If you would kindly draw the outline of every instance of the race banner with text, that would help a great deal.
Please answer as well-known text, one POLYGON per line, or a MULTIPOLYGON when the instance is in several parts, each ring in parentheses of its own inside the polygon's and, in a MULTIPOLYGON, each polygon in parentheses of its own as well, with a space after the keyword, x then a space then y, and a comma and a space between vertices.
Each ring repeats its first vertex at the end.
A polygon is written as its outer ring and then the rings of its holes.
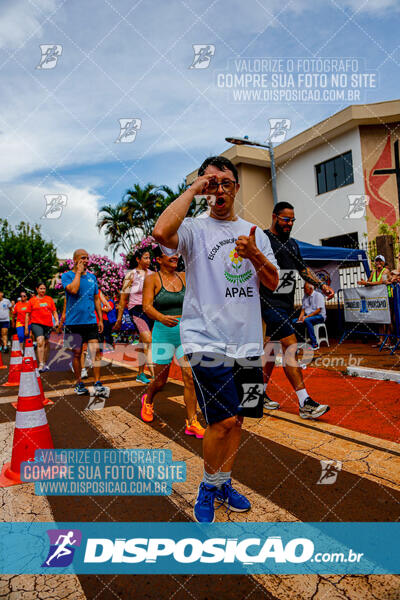
POLYGON ((346 322, 369 323, 377 323, 386 324, 391 323, 388 293, 386 284, 377 286, 343 289, 344 307, 344 317, 346 322))
POLYGON ((366 574, 400 574, 397 543, 400 533, 400 522, 345 523, 303 523, 299 522, 257 523, 252 522, 199 524, 195 523, 147 522, 45 523, 0 522, 0 574, 148 574, 366 574))

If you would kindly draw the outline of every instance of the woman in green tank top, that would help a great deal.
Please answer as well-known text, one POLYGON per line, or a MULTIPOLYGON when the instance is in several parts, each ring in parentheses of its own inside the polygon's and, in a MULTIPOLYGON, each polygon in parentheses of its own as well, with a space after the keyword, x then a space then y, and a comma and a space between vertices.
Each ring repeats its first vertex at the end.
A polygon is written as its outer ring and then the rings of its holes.
POLYGON ((179 326, 186 286, 185 272, 177 272, 178 260, 178 255, 168 256, 159 249, 156 254, 159 271, 149 276, 145 279, 143 290, 143 308, 148 317, 155 321, 152 334, 152 360, 154 367, 154 379, 149 385, 146 392, 141 399, 141 417, 143 421, 149 423, 154 420, 154 396, 163 388, 167 381, 170 365, 175 355, 181 367, 184 385, 184 399, 187 415, 185 433, 189 435, 194 435, 198 438, 202 438, 205 430, 197 420, 197 402, 190 365, 184 355, 180 339, 179 326))

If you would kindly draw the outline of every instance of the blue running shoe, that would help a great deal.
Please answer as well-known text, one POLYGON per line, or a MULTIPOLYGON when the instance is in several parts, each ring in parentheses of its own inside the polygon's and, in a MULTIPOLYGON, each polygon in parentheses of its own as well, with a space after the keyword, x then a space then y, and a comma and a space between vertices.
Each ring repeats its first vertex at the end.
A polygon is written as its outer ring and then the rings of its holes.
POLYGON ((89 391, 82 382, 80 382, 75 386, 74 390, 77 395, 89 395, 89 391))
POLYGON ((217 489, 216 498, 220 503, 224 505, 231 510, 237 512, 244 512, 250 510, 251 504, 247 498, 243 495, 236 491, 232 486, 231 479, 230 479, 224 483, 220 489, 217 489))
POLYGON ((93 387, 95 396, 108 397, 109 397, 109 389, 102 385, 103 384, 99 381, 95 382, 95 383, 93 387))
POLYGON ((204 482, 201 482, 199 487, 197 499, 195 504, 193 513, 196 521, 200 523, 210 523, 214 522, 214 502, 217 492, 217 488, 208 484, 204 482))
POLYGON ((151 380, 147 378, 147 377, 143 372, 136 377, 136 381, 146 384, 150 383, 151 380))

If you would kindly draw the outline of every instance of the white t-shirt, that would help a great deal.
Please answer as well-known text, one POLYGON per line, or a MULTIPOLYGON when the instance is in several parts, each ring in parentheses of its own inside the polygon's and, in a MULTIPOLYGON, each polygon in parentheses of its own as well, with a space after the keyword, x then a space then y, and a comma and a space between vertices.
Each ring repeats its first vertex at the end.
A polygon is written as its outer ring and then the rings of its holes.
POLYGON ((304 310, 306 316, 312 313, 320 307, 321 310, 318 316, 322 316, 325 321, 326 317, 326 313, 325 300, 323 295, 319 291, 314 290, 311 295, 307 296, 305 293, 302 303, 302 307, 304 310))
POLYGON ((0 321, 4 322, 6 321, 10 321, 10 315, 9 310, 11 306, 11 303, 9 299, 3 298, 0 302, 0 321))
MULTIPOLYGON (((206 351, 220 352, 227 356, 238 358, 263 355, 263 347, 262 324, 259 291, 259 278, 250 260, 239 257, 235 252, 236 241, 239 235, 248 235, 253 224, 240 218, 235 221, 222 221, 209 217, 201 218, 185 218, 178 230, 179 243, 177 250, 184 257, 186 268, 186 290, 180 327, 181 339, 185 352, 206 351)), ((258 248, 274 266, 278 267, 268 238, 258 226, 256 232, 256 243, 258 248)))

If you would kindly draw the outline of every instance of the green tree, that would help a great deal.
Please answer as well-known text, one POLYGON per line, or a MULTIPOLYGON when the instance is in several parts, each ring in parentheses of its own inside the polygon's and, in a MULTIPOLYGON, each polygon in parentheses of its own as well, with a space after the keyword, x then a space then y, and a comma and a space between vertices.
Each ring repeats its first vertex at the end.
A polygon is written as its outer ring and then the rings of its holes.
POLYGON ((114 206, 110 205, 105 205, 99 209, 97 225, 100 232, 103 228, 105 229, 106 243, 105 250, 112 249, 114 257, 118 248, 123 247, 125 251, 129 251, 128 234, 129 225, 123 213, 123 203, 120 202, 118 205, 114 206))
MULTIPOLYGON (((106 205, 100 208, 97 225, 99 231, 104 228, 107 242, 106 249, 112 249, 114 255, 120 247, 127 252, 144 238, 151 234, 157 220, 166 207, 188 188, 184 182, 179 184, 176 191, 165 185, 157 187, 150 183, 143 187, 136 183, 133 188, 127 190, 122 199, 116 206, 106 205)), ((188 216, 195 216, 206 209, 206 201, 202 199, 200 203, 192 202, 188 212, 188 216)))
POLYGON ((48 242, 41 236, 41 229, 39 225, 32 226, 22 221, 13 229, 5 219, 0 219, 0 285, 6 295, 16 297, 21 289, 35 290, 38 282, 42 281, 47 284, 55 274, 55 267, 58 267, 56 248, 52 242, 48 242))

